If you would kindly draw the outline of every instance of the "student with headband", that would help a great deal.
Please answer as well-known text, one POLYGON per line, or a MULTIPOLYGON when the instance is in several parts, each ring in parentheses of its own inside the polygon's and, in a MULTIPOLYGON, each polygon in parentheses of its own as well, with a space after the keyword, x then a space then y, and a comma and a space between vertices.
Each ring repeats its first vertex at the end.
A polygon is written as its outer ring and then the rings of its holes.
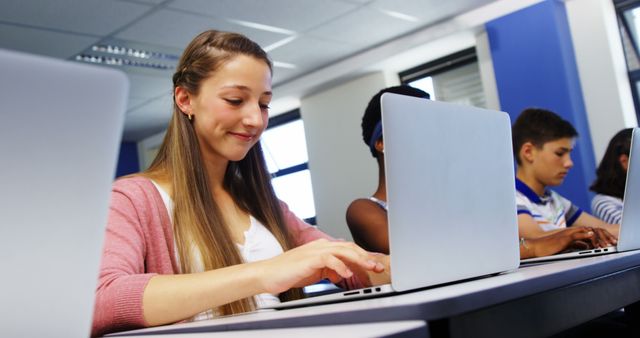
POLYGON ((378 166, 378 185, 371 197, 355 199, 347 208, 346 220, 355 242, 366 250, 389 254, 386 196, 383 131, 381 117, 380 99, 383 93, 391 93, 429 99, 429 94, 419 89, 404 85, 383 89, 373 96, 366 107, 362 121, 362 133, 363 141, 368 147, 378 166))
MULTIPOLYGON (((347 209, 346 219, 354 241, 365 250, 389 254, 389 244, 388 233, 386 183, 385 175, 383 131, 381 120, 380 97, 386 92, 429 99, 429 94, 421 90, 405 85, 385 88, 372 97, 365 111, 362 121, 362 135, 364 143, 368 146, 372 156, 376 159, 378 167, 378 186, 372 196, 354 200, 347 209)), ((574 248, 584 249, 598 245, 598 238, 593 227, 583 227, 569 228, 537 238, 525 237, 520 238, 520 253, 521 259, 551 255, 567 249, 574 248)))

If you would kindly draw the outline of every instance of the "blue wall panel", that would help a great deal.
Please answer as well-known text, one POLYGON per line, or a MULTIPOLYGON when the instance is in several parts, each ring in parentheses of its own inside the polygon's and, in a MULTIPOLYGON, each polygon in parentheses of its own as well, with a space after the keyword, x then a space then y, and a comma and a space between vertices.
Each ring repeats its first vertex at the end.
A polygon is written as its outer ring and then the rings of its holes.
POLYGON ((139 166, 137 146, 136 142, 122 142, 120 149, 116 172, 116 177, 118 177, 129 174, 134 173, 139 171, 139 166))
POLYGON ((574 167, 561 186, 553 188, 583 209, 589 211, 592 194, 587 189, 595 177, 595 162, 587 120, 565 7, 561 1, 547 0, 497 19, 486 24, 492 56, 501 109, 509 114, 513 122, 522 110, 528 107, 538 107, 552 110, 573 124, 579 134, 572 156, 574 163, 574 167))

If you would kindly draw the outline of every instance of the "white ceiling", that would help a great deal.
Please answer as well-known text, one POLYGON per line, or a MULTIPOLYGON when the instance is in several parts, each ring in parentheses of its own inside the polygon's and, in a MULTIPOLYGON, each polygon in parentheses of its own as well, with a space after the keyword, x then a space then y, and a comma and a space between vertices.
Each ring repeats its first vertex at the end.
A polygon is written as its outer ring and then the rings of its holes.
POLYGON ((54 0, 0 0, 0 47, 71 60, 82 54, 106 57, 110 56, 162 65, 168 69, 145 68, 129 66, 105 66, 119 68, 126 72, 132 82, 124 135, 125 140, 136 141, 163 130, 170 116, 171 104, 171 76, 177 57, 192 38, 203 30, 216 29, 243 33, 264 47, 276 63, 274 74, 274 93, 278 98, 278 88, 294 83, 304 76, 366 52, 389 41, 442 22, 452 17, 490 3, 495 0, 54 0), (146 59, 113 55, 92 51, 93 45, 111 45, 165 54, 165 56, 146 59))

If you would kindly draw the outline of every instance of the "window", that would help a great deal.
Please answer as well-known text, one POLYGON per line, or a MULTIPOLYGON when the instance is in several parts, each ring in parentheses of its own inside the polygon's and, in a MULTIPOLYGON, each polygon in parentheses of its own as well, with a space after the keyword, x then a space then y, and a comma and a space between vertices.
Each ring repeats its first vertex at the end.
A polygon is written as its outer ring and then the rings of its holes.
POLYGON ((401 82, 423 90, 430 94, 431 99, 466 104, 481 107, 486 107, 486 99, 482 85, 475 49, 471 48, 408 70, 399 74, 401 82))
POLYGON ((267 130, 262 134, 261 143, 268 169, 273 178, 272 182, 276 195, 282 200, 288 204, 290 209, 297 215, 309 223, 314 225, 316 214, 314 204, 310 173, 308 166, 308 159, 304 127, 299 110, 296 110, 271 118, 267 130))
POLYGON ((640 40, 640 0, 614 0, 618 18, 618 22, 625 56, 626 60, 628 73, 635 106, 636 114, 640 111, 640 40))

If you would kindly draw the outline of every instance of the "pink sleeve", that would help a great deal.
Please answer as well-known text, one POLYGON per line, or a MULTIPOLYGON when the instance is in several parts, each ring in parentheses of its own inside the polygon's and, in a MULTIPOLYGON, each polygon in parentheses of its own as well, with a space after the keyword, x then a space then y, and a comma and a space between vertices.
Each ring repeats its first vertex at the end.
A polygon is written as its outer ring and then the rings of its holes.
POLYGON ((92 329, 92 336, 102 335, 109 332, 138 328, 148 326, 143 318, 142 299, 144 290, 148 282, 155 274, 145 274, 145 239, 140 219, 134 204, 127 195, 119 191, 114 185, 108 219, 97 288, 92 329))
MULTIPOLYGON (((337 240, 319 230, 315 227, 303 221, 290 211, 286 203, 281 201, 281 207, 285 221, 294 241, 294 245, 299 246, 318 239, 326 239, 331 241, 335 241, 337 240)), ((365 284, 360 281, 355 274, 351 278, 344 280, 338 284, 341 287, 347 289, 356 289, 365 287, 365 284)))
POLYGON ((336 240, 330 236, 322 232, 315 227, 305 222, 292 213, 288 207, 287 204, 281 201, 281 208, 288 230, 289 230, 294 241, 294 246, 299 246, 318 239, 336 240))

